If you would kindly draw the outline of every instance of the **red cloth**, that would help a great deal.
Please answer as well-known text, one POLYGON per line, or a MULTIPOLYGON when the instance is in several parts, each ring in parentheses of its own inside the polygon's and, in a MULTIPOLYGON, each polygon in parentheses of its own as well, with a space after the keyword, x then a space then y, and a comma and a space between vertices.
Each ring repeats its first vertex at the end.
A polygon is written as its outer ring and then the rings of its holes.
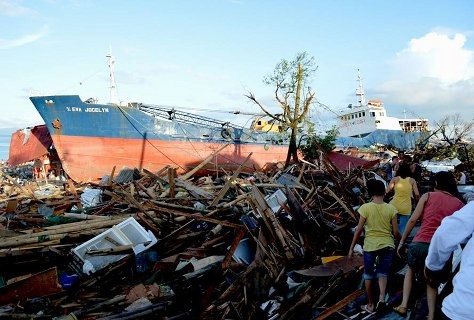
POLYGON ((415 242, 419 242, 430 243, 434 233, 440 225, 442 220, 447 216, 449 216, 464 206, 464 204, 457 198, 445 192, 429 192, 429 197, 425 204, 423 209, 421 225, 413 240, 415 242))
POLYGON ((357 169, 355 168, 360 167, 366 169, 371 168, 377 165, 381 160, 371 160, 371 161, 361 158, 351 156, 336 152, 330 152, 326 154, 326 155, 337 168, 337 169, 342 170, 357 169))

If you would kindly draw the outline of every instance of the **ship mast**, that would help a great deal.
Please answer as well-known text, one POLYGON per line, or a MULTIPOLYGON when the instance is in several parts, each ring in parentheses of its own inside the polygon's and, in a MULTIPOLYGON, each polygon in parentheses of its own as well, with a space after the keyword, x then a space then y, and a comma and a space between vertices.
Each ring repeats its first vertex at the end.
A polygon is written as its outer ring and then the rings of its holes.
POLYGON ((116 104, 118 105, 119 103, 118 98, 114 73, 114 69, 115 59, 112 55, 112 52, 110 48, 110 53, 106 56, 108 59, 109 74, 110 86, 109 88, 110 92, 110 103, 116 104))
POLYGON ((359 108, 360 107, 365 106, 366 104, 365 94, 363 89, 362 82, 362 78, 360 73, 360 69, 359 68, 357 69, 358 73, 358 78, 357 76, 358 85, 356 89, 356 94, 359 108))

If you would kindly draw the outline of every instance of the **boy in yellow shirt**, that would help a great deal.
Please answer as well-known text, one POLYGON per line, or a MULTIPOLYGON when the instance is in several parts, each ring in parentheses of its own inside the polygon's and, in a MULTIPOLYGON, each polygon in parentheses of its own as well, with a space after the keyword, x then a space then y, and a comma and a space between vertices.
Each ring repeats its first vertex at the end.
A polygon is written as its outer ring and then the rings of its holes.
POLYGON ((400 239, 400 234, 397 222, 397 209, 393 206, 384 202, 385 188, 383 182, 373 179, 367 181, 367 188, 370 196, 372 196, 372 201, 362 205, 358 210, 360 217, 348 255, 350 259, 353 255, 353 250, 358 241, 364 228, 365 236, 363 248, 364 254, 364 277, 368 300, 368 304, 363 306, 363 309, 371 313, 380 308, 385 306, 385 298, 387 283, 387 276, 392 260, 395 248, 394 237, 400 239), (377 306, 375 306, 372 287, 372 283, 374 279, 378 279, 379 291, 379 297, 377 306))

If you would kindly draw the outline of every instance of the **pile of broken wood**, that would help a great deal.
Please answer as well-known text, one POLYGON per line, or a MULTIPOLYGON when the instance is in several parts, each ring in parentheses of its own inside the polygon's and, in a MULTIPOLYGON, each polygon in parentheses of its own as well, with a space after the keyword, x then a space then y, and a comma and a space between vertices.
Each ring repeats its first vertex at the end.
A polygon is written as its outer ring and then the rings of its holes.
POLYGON ((167 166, 158 172, 124 168, 115 178, 113 173, 99 184, 75 184, 70 181, 64 185, 20 186, 10 177, 3 175, 3 184, 8 186, 0 196, 0 318, 33 319, 255 319, 310 319, 330 313, 332 306, 359 287, 361 276, 361 257, 349 260, 344 257, 352 238, 352 230, 358 221, 355 208, 368 200, 364 183, 370 173, 362 170, 340 173, 327 158, 316 165, 306 162, 266 173, 237 171, 213 176, 196 176, 194 171, 178 176, 173 168, 167 166))

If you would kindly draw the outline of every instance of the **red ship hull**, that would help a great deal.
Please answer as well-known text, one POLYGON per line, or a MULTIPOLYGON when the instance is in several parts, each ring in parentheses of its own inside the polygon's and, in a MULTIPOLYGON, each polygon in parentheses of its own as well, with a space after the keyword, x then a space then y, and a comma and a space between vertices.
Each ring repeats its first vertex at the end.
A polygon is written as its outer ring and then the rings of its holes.
MULTIPOLYGON (((225 144, 221 143, 174 141, 112 138, 65 136, 57 133, 52 135, 54 144, 60 156, 62 165, 67 173, 74 181, 91 182, 97 182, 106 175, 110 175, 115 166, 115 175, 123 168, 144 168, 150 171, 157 171, 168 165, 176 168, 179 174, 193 169, 225 144)), ((225 148, 204 168, 205 171, 214 172, 220 170, 233 170, 240 166, 249 154, 254 153, 244 167, 244 171, 263 170, 268 164, 285 161, 288 148, 287 146, 230 144, 225 148)))

